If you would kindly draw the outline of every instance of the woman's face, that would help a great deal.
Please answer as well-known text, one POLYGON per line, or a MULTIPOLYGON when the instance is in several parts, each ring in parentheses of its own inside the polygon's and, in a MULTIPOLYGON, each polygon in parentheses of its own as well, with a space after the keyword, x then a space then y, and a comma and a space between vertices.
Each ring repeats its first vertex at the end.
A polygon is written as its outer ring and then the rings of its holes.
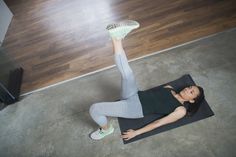
POLYGON ((190 103, 194 103, 194 100, 192 100, 198 96, 200 92, 197 86, 190 86, 188 87, 187 87, 180 91, 180 93, 179 93, 181 97, 187 101, 192 102, 190 103))

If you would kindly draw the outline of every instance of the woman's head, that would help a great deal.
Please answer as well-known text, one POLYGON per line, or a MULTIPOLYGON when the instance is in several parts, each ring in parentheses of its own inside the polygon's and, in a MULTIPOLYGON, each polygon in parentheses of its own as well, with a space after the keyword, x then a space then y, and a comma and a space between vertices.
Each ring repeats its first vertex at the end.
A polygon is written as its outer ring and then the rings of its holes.
POLYGON ((199 108, 201 103, 204 99, 204 91, 202 87, 198 86, 191 86, 187 87, 180 91, 180 93, 179 93, 181 97, 186 101, 184 102, 190 102, 187 105, 187 112, 189 116, 193 115, 198 109, 199 108))
POLYGON ((196 103, 201 101, 204 97, 204 92, 202 88, 203 87, 195 86, 190 86, 186 87, 179 92, 181 93, 179 93, 182 98, 186 103, 186 101, 192 103, 196 103))

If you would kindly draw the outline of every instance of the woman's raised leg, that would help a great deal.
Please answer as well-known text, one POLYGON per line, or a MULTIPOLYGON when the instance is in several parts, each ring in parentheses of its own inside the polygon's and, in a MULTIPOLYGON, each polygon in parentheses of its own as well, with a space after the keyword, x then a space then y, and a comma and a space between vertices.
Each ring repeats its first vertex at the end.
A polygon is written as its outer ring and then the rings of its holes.
POLYGON ((112 39, 114 48, 114 53, 115 61, 116 65, 120 72, 122 77, 122 86, 121 95, 121 99, 126 99, 137 93, 138 90, 136 81, 132 70, 129 64, 124 50, 122 44, 122 40, 120 39, 114 39, 114 38, 112 39))
POLYGON ((126 20, 119 23, 108 25, 107 28, 112 39, 114 50, 114 52, 115 62, 121 74, 122 78, 122 82, 121 99, 127 99, 133 95, 137 93, 138 90, 135 78, 133 72, 128 63, 127 57, 125 52, 123 48, 122 41, 125 37, 129 33, 134 29, 138 28, 139 27, 139 23, 135 21, 130 20, 126 20))

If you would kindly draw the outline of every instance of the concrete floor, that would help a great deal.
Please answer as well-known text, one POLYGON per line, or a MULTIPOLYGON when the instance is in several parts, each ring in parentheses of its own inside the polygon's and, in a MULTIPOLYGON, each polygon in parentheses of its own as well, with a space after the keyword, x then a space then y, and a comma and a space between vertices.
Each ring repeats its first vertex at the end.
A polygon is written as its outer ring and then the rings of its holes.
POLYGON ((120 132, 116 118, 110 118, 111 122, 116 128, 114 134, 100 141, 93 141, 89 139, 88 134, 98 127, 93 122, 88 113, 89 106, 95 102, 104 101, 111 101, 119 98, 120 82, 120 77, 116 68, 114 68, 100 72, 78 79, 26 96, 19 102, 6 108, 0 112, 0 157, 82 157, 86 156, 101 157, 131 157, 129 156, 141 157, 145 156, 152 157, 197 157, 201 156, 208 157, 231 157, 236 156, 236 152, 235 148, 236 142, 236 104, 235 106, 236 98, 236 29, 232 29, 204 39, 158 54, 131 62, 131 66, 136 76, 141 90, 153 87, 179 77, 189 72, 196 82, 205 88, 206 98, 215 114, 213 117, 175 129, 126 145, 125 146, 119 136, 120 132))

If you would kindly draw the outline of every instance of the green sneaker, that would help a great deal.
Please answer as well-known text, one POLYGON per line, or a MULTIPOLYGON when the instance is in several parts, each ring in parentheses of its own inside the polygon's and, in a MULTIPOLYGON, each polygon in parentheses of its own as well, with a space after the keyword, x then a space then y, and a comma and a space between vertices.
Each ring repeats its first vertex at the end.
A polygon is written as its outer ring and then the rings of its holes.
POLYGON ((130 20, 126 20, 121 22, 120 22, 116 24, 111 24, 106 27, 107 31, 108 30, 111 37, 117 39, 124 39, 125 36, 130 32, 135 29, 139 27, 141 25, 136 21, 130 20))
POLYGON ((101 128, 100 128, 92 133, 91 132, 90 138, 91 136, 91 139, 95 140, 99 140, 110 134, 114 132, 114 129, 111 124, 108 130, 104 130, 101 128))

